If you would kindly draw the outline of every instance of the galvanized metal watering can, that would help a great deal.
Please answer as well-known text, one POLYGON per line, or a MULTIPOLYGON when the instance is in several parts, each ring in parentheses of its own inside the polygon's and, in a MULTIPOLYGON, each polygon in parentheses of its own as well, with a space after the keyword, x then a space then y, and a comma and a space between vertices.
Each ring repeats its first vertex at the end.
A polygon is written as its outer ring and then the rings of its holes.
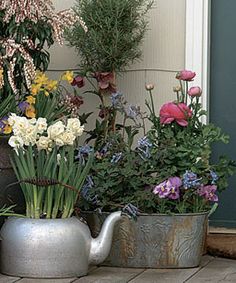
POLYGON ((21 277, 53 278, 78 277, 87 275, 89 264, 98 264, 103 262, 108 255, 111 247, 114 225, 122 216, 122 212, 118 211, 110 214, 104 223, 101 232, 97 238, 92 238, 88 226, 77 218, 73 217, 64 219, 35 219, 11 217, 6 221, 1 230, 0 236, 1 238, 1 272, 5 274, 21 277))

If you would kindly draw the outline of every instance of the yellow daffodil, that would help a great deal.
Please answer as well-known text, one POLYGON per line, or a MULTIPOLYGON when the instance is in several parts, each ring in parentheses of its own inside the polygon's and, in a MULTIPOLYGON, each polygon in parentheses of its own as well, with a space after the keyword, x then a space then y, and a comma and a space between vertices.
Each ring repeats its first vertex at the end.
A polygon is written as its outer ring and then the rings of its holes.
POLYGON ((38 94, 41 90, 41 85, 39 84, 32 84, 31 87, 31 94, 34 96, 38 94))
POLYGON ((40 85, 40 88, 42 85, 46 85, 48 82, 48 77, 44 74, 46 73, 41 72, 37 72, 36 77, 34 81, 35 83, 40 85))
POLYGON ((25 115, 29 118, 35 118, 36 117, 36 113, 35 109, 33 105, 29 105, 26 109, 25 115))
POLYGON ((68 81, 70 84, 73 80, 74 75, 73 71, 67 71, 62 75, 61 79, 64 80, 68 81))
POLYGON ((4 128, 4 132, 3 130, 4 134, 10 134, 12 131, 12 127, 11 126, 7 124, 4 128))
POLYGON ((45 96, 49 96, 50 93, 49 92, 45 90, 44 94, 45 96))
POLYGON ((58 85, 58 82, 55 80, 49 80, 45 87, 49 92, 52 91, 56 90, 58 85))
POLYGON ((3 69, 0 69, 0 81, 3 77, 3 69))
POLYGON ((26 98, 26 102, 28 102, 30 104, 35 104, 36 99, 32 96, 27 96, 26 98))

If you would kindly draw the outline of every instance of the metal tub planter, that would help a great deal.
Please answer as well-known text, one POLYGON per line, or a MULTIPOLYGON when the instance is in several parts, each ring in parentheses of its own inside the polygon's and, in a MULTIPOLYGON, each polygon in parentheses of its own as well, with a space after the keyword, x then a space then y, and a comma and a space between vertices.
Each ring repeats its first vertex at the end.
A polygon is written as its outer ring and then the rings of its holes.
MULTIPOLYGON (((181 214, 171 215, 149 214, 142 214, 138 216, 137 221, 130 221, 127 217, 123 217, 114 230, 112 247, 109 255, 103 265, 121 267, 150 268, 185 268, 198 266, 203 252, 207 223, 208 213, 197 213, 195 214, 181 214)), ((106 213, 98 214, 86 212, 83 216, 85 217, 91 230, 93 237, 99 233, 103 222, 110 213, 106 213)))

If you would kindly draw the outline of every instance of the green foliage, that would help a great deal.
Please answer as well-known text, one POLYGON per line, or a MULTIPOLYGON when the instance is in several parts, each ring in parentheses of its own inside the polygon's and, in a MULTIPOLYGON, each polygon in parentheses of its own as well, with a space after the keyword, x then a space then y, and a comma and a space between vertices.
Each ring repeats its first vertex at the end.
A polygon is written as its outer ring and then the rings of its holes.
MULTIPOLYGON (((90 191, 90 196, 88 200, 96 197, 98 201, 92 204, 85 201, 81 204, 85 209, 101 208, 107 211, 115 210, 130 203, 138 208, 141 212, 152 213, 195 213, 211 210, 218 198, 217 194, 228 187, 228 178, 236 172, 236 162, 221 156, 217 162, 211 162, 212 146, 219 142, 228 143, 230 137, 223 133, 220 128, 212 124, 204 124, 201 119, 206 114, 199 101, 199 96, 195 97, 188 96, 188 81, 185 87, 180 88, 181 94, 177 93, 177 100, 173 102, 170 109, 164 113, 160 112, 160 116, 156 116, 152 93, 150 89, 150 102, 145 101, 150 112, 148 118, 153 125, 136 147, 132 146, 134 137, 139 130, 131 125, 123 127, 127 137, 122 136, 122 132, 117 131, 115 135, 108 135, 105 140, 103 135, 96 153, 95 163, 92 168, 91 174, 94 181, 94 186, 90 191), (169 192, 177 192, 176 197, 170 195, 154 194, 153 189, 159 186, 161 190, 165 188, 167 180, 173 179, 178 178, 181 184, 177 189, 174 185, 169 185, 169 192), (179 111, 182 103, 186 107, 186 111, 179 111), (174 119, 165 123, 163 117, 174 119), (181 124, 177 123, 180 116, 181 124), (188 109, 190 116, 186 115, 188 109)), ((97 122, 97 126, 93 133, 102 133, 103 124, 97 122)), ((119 128, 119 124, 115 124, 115 129, 119 128)))
POLYGON ((84 165, 80 162, 75 160, 75 152, 74 147, 70 146, 58 149, 55 147, 52 151, 47 153, 45 150, 38 151, 35 147, 29 146, 27 150, 21 149, 14 153, 12 164, 17 177, 19 181, 26 201, 26 216, 32 218, 56 218, 61 217, 63 218, 70 217, 74 210, 74 206, 77 201, 79 194, 91 166, 93 158, 92 154, 90 155, 86 164, 84 165), (40 180, 45 183, 45 185, 39 184, 40 180), (50 185, 50 182, 57 182, 59 183, 50 185))
POLYGON ((102 0, 77 0, 77 4, 74 8, 75 12, 84 20, 89 31, 86 34, 80 25, 76 25, 71 31, 67 31, 66 37, 71 47, 75 47, 82 59, 81 67, 86 70, 108 72, 113 71, 117 72, 125 68, 134 61, 140 58, 141 54, 140 45, 144 38, 145 33, 147 29, 147 20, 146 15, 152 4, 152 1, 146 0, 102 0))

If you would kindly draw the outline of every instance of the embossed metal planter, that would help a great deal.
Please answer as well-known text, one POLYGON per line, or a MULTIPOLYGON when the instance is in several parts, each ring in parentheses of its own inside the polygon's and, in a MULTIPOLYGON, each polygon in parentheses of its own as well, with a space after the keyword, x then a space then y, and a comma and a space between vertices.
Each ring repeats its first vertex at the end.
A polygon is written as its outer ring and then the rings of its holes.
MULTIPOLYGON (((182 268, 195 267, 199 265, 203 249, 207 224, 208 213, 198 213, 196 214, 182 214, 170 215, 148 214, 142 214, 138 217, 136 222, 123 218, 115 228, 112 246, 108 259, 102 264, 108 266, 146 268, 182 268)), ((83 214, 88 224, 94 237, 98 234, 101 226, 108 213, 97 214, 88 212, 83 214)))

